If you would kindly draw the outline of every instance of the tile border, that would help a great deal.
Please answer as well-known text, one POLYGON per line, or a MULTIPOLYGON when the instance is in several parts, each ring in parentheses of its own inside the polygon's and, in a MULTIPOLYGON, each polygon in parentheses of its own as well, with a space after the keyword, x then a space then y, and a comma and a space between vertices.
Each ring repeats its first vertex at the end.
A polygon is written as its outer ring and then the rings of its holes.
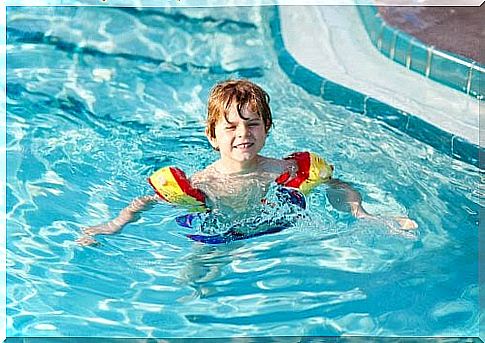
MULTIPOLYGON (((453 158, 485 170, 485 149, 469 142, 463 138, 443 130, 410 113, 406 112, 366 95, 327 79, 300 65, 286 49, 281 32, 279 8, 273 5, 273 13, 270 17, 270 28, 279 65, 293 83, 303 88, 309 93, 336 105, 342 106, 356 113, 362 114, 382 122, 420 141, 453 158)), ((369 25, 374 23, 366 23, 369 25)))

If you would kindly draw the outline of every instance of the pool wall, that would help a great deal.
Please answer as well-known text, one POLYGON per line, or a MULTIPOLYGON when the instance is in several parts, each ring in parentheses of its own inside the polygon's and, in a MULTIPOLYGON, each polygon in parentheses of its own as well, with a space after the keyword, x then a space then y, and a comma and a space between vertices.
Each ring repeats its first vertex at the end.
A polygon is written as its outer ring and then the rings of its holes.
MULTIPOLYGON (((485 152, 478 144, 474 144, 460 135, 448 132, 409 112, 390 105, 373 97, 331 80, 313 71, 299 63, 288 50, 283 39, 284 34, 281 23, 281 7, 274 7, 274 14, 271 18, 270 23, 271 31, 274 38, 274 43, 279 65, 293 82, 308 92, 333 104, 342 106, 354 112, 374 118, 431 146, 444 154, 483 169, 483 159, 485 152)), ((307 34, 306 31, 301 30, 302 34, 307 34)), ((330 26, 324 29, 332 30, 330 26)), ((323 59, 320 63, 326 63, 323 59)))
POLYGON ((441 83, 475 97, 483 101, 485 92, 484 81, 484 66, 473 60, 445 51, 440 50, 417 39, 402 31, 387 24, 380 15, 376 7, 371 6, 357 6, 358 11, 372 43, 380 52, 394 61, 412 70, 441 83))

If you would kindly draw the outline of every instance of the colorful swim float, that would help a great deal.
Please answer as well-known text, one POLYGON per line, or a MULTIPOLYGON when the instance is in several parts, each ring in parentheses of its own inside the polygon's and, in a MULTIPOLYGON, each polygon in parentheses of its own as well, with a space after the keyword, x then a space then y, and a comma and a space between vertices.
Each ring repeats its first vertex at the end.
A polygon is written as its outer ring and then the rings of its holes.
MULTIPOLYGON (((333 171, 333 166, 327 163, 324 159, 317 155, 309 152, 297 152, 285 158, 287 160, 293 160, 297 169, 291 173, 288 171, 279 176, 275 181, 279 186, 277 196, 292 204, 304 209, 306 205, 305 197, 313 188, 331 179, 333 171)), ((211 211, 206 204, 207 196, 200 190, 193 187, 183 171, 175 167, 165 167, 156 171, 147 179, 158 195, 164 200, 170 203, 186 207, 191 213, 177 217, 176 221, 179 226, 194 228, 194 219, 198 218, 198 214, 211 211)), ((195 241, 210 244, 218 244, 260 236, 266 234, 279 232, 292 225, 288 221, 265 229, 247 234, 241 233, 236 230, 231 229, 224 233, 215 235, 193 234, 185 235, 195 241)))

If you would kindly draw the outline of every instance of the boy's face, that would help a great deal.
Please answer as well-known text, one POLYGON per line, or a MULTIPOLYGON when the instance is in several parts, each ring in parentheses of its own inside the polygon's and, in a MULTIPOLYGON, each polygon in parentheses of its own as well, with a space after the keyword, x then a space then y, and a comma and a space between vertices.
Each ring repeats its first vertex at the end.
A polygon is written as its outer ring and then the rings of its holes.
POLYGON ((223 115, 215 125, 215 138, 208 136, 210 142, 214 148, 218 148, 220 152, 222 161, 228 163, 243 165, 248 162, 252 162, 264 146, 267 135, 266 129, 262 119, 257 112, 251 111, 250 106, 244 106, 241 110, 241 116, 248 119, 240 118, 235 104, 233 104, 230 109, 229 113, 227 117, 227 122, 223 115))

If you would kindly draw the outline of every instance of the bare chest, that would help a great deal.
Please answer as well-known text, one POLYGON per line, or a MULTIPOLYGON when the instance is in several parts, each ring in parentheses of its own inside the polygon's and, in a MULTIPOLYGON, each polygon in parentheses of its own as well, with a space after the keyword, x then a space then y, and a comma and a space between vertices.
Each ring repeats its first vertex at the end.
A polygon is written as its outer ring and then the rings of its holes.
POLYGON ((269 173, 257 174, 251 174, 232 176, 211 177, 200 182, 198 186, 208 197, 212 207, 223 209, 229 209, 238 212, 246 211, 261 204, 261 200, 267 192, 271 184, 279 174, 269 173))

